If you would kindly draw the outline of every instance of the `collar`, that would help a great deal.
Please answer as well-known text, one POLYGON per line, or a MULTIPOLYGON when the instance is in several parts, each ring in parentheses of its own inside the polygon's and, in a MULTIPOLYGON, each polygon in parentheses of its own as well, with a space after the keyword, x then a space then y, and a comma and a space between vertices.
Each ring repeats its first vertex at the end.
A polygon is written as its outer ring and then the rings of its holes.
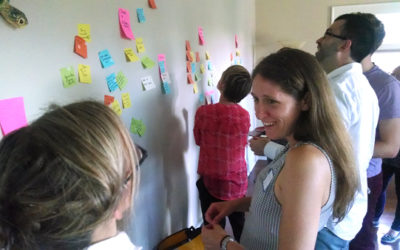
POLYGON ((356 62, 351 62, 353 63, 346 64, 332 71, 327 75, 329 79, 334 78, 348 71, 354 72, 362 74, 362 68, 361 64, 356 62))

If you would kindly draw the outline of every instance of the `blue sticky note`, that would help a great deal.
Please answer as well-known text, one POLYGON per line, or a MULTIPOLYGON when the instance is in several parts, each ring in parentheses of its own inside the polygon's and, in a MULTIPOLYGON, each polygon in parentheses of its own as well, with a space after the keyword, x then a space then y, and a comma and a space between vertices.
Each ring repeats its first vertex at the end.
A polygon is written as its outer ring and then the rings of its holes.
POLYGON ((144 13, 144 12, 143 8, 137 8, 137 15, 139 23, 144 23, 146 20, 144 13))
POLYGON ((166 82, 164 83, 163 84, 163 88, 164 94, 170 94, 170 87, 168 83, 166 82))
POLYGON ((208 63, 208 70, 212 70, 212 65, 210 61, 208 63))
POLYGON ((116 74, 114 73, 111 74, 106 77, 108 87, 110 92, 111 92, 115 91, 118 87, 118 85, 116 79, 116 74))
POLYGON ((164 61, 159 61, 160 74, 161 73, 165 73, 165 65, 164 61))
POLYGON ((199 97, 200 103, 203 103, 205 98, 205 97, 204 93, 200 93, 199 97))
POLYGON ((212 95, 210 96, 211 100, 211 104, 214 104, 213 96, 212 95))
POLYGON ((196 63, 192 62, 191 64, 191 68, 193 75, 196 71, 196 63))
POLYGON ((111 66, 114 65, 114 62, 108 50, 106 48, 105 50, 98 52, 99 58, 101 62, 103 68, 106 68, 111 66))

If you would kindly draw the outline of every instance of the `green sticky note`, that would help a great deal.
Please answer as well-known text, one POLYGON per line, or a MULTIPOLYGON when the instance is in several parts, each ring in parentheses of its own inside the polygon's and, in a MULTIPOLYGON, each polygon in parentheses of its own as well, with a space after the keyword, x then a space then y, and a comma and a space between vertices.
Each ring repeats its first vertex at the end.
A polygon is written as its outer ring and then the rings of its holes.
POLYGON ((128 81, 128 80, 125 76, 122 71, 119 71, 116 77, 116 81, 118 85, 120 90, 122 90, 126 85, 128 81))
POLYGON ((63 83, 64 88, 67 88, 72 86, 76 84, 77 84, 77 78, 76 78, 74 70, 72 66, 68 66, 70 67, 61 68, 60 71, 63 83))
POLYGON ((141 60, 143 67, 147 69, 147 68, 151 68, 155 66, 155 62, 150 59, 150 58, 146 56, 141 59, 141 60))
POLYGON ((137 120, 133 118, 132 118, 130 127, 130 131, 135 134, 138 134, 139 136, 143 136, 146 130, 146 126, 144 124, 141 120, 137 120))

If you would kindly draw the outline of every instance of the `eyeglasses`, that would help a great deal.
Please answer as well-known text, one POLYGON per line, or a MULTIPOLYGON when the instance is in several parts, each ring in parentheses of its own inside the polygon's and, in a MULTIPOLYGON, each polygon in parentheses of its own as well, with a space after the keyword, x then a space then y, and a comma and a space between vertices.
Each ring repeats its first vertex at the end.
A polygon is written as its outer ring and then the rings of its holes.
POLYGON ((334 34, 328 31, 325 31, 324 36, 329 36, 337 38, 343 40, 347 40, 349 39, 343 36, 334 34))

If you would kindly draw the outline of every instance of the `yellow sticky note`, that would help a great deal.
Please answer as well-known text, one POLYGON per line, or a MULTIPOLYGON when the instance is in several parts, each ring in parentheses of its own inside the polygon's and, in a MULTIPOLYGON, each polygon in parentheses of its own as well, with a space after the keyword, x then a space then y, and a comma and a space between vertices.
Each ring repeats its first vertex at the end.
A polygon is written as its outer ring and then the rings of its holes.
POLYGON ((111 108, 119 115, 123 114, 122 113, 122 111, 119 103, 118 100, 114 99, 114 101, 115 102, 111 103, 111 108))
POLYGON ((136 44, 137 52, 140 53, 145 52, 145 48, 144 46, 143 39, 139 37, 137 37, 136 40, 136 44))
POLYGON ((79 36, 85 40, 86 42, 90 42, 91 40, 90 28, 90 24, 78 24, 78 36, 79 36))
POLYGON ((123 106, 124 109, 131 107, 131 102, 130 98, 129 93, 123 93, 121 94, 123 106))
POLYGON ((124 49, 124 50, 126 58, 127 61, 130 62, 135 62, 139 60, 139 58, 134 52, 132 48, 128 48, 124 49))
POLYGON ((200 67, 200 73, 204 74, 203 73, 205 72, 205 68, 203 64, 201 64, 200 67))
POLYGON ((237 48, 236 52, 236 56, 240 56, 240 52, 237 48))
POLYGON ((195 55, 194 52, 190 51, 191 56, 192 60, 193 63, 195 59, 195 55))
POLYGON ((198 88, 197 83, 194 83, 193 86, 193 91, 195 94, 198 93, 198 88))
POLYGON ((91 75, 90 66, 88 65, 78 64, 78 68, 79 82, 84 83, 90 83, 92 82, 91 75))
POLYGON ((206 60, 209 60, 210 59, 210 55, 208 51, 206 51, 205 54, 206 60))

